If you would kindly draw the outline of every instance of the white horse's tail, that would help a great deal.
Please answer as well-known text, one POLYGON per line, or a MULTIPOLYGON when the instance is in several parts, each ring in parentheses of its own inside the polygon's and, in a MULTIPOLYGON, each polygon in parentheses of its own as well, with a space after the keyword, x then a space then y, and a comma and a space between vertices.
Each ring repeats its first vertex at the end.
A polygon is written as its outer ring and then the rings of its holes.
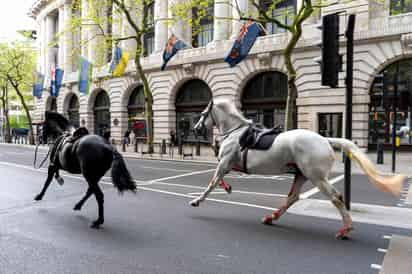
POLYGON ((392 175, 394 176, 380 174, 380 173, 365 153, 362 152, 354 143, 349 140, 341 138, 326 138, 332 146, 338 148, 342 148, 346 154, 352 159, 354 159, 367 175, 370 181, 373 183, 382 191, 391 193, 396 196, 400 195, 401 188, 403 183, 406 178, 406 175, 392 175))

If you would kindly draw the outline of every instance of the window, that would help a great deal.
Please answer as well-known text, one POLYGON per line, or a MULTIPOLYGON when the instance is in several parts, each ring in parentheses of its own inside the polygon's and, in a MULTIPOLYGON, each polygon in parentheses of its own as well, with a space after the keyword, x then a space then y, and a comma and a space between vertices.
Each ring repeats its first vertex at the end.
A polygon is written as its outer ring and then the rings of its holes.
POLYGON ((106 132, 110 130, 110 100, 107 94, 104 90, 101 90, 97 95, 95 100, 94 109, 94 126, 95 134, 97 134, 103 136, 106 132))
POLYGON ((318 118, 318 126, 319 134, 325 137, 329 137, 340 138, 342 137, 342 113, 319 113, 318 118))
POLYGON ((177 95, 175 104, 176 106, 176 133, 178 137, 182 137, 184 141, 193 141, 200 140, 200 142, 211 143, 212 141, 212 130, 206 130, 203 136, 196 136, 193 129, 200 117, 200 115, 211 99, 212 95, 210 90, 206 83, 200 80, 191 80, 183 85, 180 89, 177 95))
POLYGON ((389 65, 376 76, 373 82, 370 93, 369 132, 369 147, 374 148, 378 143, 382 143, 390 145, 392 142, 392 131, 394 124, 394 117, 393 106, 397 103, 396 130, 396 135, 400 138, 401 146, 412 146, 412 140, 412 58, 398 61, 389 65), (394 92, 397 86, 397 96, 396 98, 394 92))
POLYGON ((243 92, 242 99, 242 106, 245 116, 249 119, 268 128, 271 128, 279 125, 283 127, 284 125, 285 112, 287 92, 288 91, 287 78, 285 74, 278 72, 264 72, 252 78, 247 84, 243 92))
POLYGON ((146 31, 143 36, 144 56, 147 56, 154 52, 154 41, 155 34, 154 13, 154 2, 150 3, 152 4, 145 5, 144 10, 145 17, 146 21, 146 31))
POLYGON ((412 2, 408 0, 390 0, 390 15, 396 15, 404 13, 412 12, 412 2))
POLYGON ((76 128, 80 126, 79 107, 79 103, 78 99, 76 95, 72 95, 70 99, 68 110, 68 116, 69 120, 72 124, 72 125, 76 127, 76 128))
MULTIPOLYGON (((276 19, 282 23, 287 25, 291 25, 296 12, 296 0, 283 0, 278 2, 274 8, 272 8, 270 16, 276 19)), ((276 24, 272 23, 266 23, 266 30, 271 34, 286 32, 286 30, 282 28, 279 28, 276 24)), ((268 11, 272 5, 274 1, 262 0, 260 3, 261 7, 266 11, 268 11)))
POLYGON ((199 24, 194 27, 193 34, 192 43, 193 47, 203 47, 213 40, 213 31, 214 31, 213 27, 214 21, 213 22, 214 10, 214 4, 209 1, 209 5, 206 9, 199 10, 195 7, 192 11, 192 17, 194 21, 196 18, 200 18, 199 20, 199 24))

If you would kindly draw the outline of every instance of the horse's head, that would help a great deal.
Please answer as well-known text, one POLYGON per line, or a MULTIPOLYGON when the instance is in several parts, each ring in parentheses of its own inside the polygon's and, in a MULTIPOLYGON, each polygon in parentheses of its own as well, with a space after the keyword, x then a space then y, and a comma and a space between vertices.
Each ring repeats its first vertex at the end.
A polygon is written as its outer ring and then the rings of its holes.
POLYGON ((42 126, 42 134, 43 142, 47 142, 47 139, 50 137, 54 138, 62 134, 66 131, 70 131, 74 128, 73 127, 69 121, 62 115, 58 113, 54 112, 46 111, 45 118, 45 120, 42 126))
POLYGON ((203 135, 201 133, 206 129, 208 129, 212 127, 213 125, 213 118, 211 113, 213 108, 213 100, 211 100, 205 109, 201 114, 201 116, 199 120, 194 127, 195 132, 199 135, 203 135))

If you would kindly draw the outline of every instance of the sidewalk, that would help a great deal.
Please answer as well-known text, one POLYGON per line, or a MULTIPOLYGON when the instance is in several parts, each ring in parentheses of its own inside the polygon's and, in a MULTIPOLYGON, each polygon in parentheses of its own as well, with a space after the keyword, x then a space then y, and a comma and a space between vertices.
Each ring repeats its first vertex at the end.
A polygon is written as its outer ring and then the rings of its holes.
MULTIPOLYGON (((184 153, 188 154, 193 152, 193 156, 183 156, 178 154, 177 146, 174 148, 172 154, 159 154, 159 148, 155 148, 156 153, 150 154, 142 154, 139 146, 139 152, 134 152, 134 145, 129 145, 124 153, 121 146, 117 146, 118 151, 128 158, 143 159, 156 160, 173 161, 196 162, 216 164, 217 160, 212 149, 202 149, 200 156, 196 156, 195 150, 188 147, 184 148, 184 153)), ((401 151, 396 153, 396 173, 402 173, 412 177, 412 152, 401 151)), ((367 154, 369 158, 375 164, 379 171, 386 173, 392 173, 392 153, 388 151, 384 153, 384 164, 377 164, 376 161, 377 157, 376 152, 368 152, 367 154)), ((337 172, 341 173, 344 169, 344 165, 342 161, 342 153, 336 151, 336 157, 335 166, 332 172, 337 172)), ((0 143, 0 145, 20 147, 26 147, 34 150, 35 146, 20 144, 10 144, 0 143)), ((352 174, 363 174, 363 171, 358 167, 356 163, 352 163, 352 174)), ((40 149, 43 150, 48 150, 47 146, 41 144, 40 149)))

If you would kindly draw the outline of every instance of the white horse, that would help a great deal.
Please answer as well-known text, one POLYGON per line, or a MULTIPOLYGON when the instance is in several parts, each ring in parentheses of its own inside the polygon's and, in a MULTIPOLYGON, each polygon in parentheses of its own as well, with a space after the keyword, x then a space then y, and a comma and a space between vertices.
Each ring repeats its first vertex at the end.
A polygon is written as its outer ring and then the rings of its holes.
POLYGON ((265 174, 270 175, 286 173, 292 165, 296 170, 295 177, 285 205, 270 215, 264 217, 262 221, 266 224, 272 224, 272 220, 277 220, 287 209, 299 199, 300 190, 306 180, 310 180, 325 195, 331 200, 342 216, 343 226, 335 237, 345 239, 353 228, 350 214, 345 208, 341 194, 328 182, 328 177, 334 164, 335 156, 332 146, 342 148, 349 157, 357 162, 367 175, 370 181, 374 183, 380 190, 399 196, 401 186, 406 177, 402 175, 389 176, 381 175, 368 158, 354 143, 348 140, 339 138, 326 138, 312 131, 300 129, 292 130, 279 134, 268 150, 259 150, 249 149, 247 157, 241 152, 239 137, 251 124, 250 120, 245 119, 238 109, 230 102, 221 100, 216 102, 211 101, 207 107, 202 113, 200 118, 194 128, 197 131, 216 125, 221 135, 222 139, 218 157, 219 162, 213 177, 205 191, 199 197, 192 200, 189 205, 197 207, 219 183, 224 186, 223 177, 233 169, 243 171, 247 166, 247 172, 254 174, 265 174))

